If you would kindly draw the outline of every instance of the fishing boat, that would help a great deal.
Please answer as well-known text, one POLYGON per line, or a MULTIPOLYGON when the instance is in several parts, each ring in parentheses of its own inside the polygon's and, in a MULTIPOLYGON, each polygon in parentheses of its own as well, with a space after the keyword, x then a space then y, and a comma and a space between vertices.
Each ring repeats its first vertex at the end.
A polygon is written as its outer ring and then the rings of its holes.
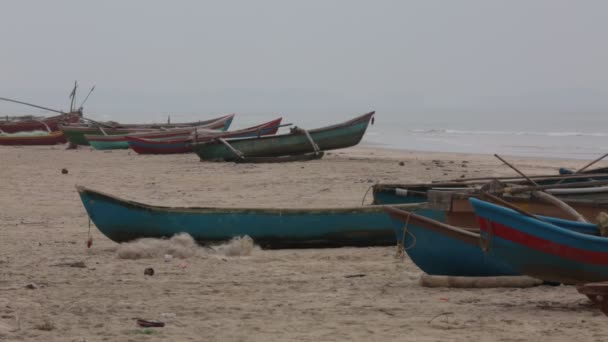
MULTIPOLYGON (((505 261, 510 266, 519 273, 547 281, 558 282, 566 284, 578 284, 608 280, 608 238, 590 235, 564 228, 536 217, 531 217, 507 208, 473 198, 470 201, 475 211, 481 230, 482 241, 484 249, 487 254, 505 261)), ((595 225, 577 222, 570 222, 569 226, 579 226, 583 229, 598 229, 595 225)))
POLYGON ((209 120, 189 123, 165 124, 118 124, 96 123, 86 126, 61 125, 59 127, 71 144, 78 145, 89 145, 89 142, 84 135, 125 135, 146 132, 157 132, 162 129, 196 127, 203 127, 207 129, 215 129, 224 131, 229 128, 234 118, 234 114, 232 114, 209 120))
POLYGON ((188 153, 192 152, 192 145, 194 141, 200 142, 220 138, 240 138, 244 137, 272 135, 276 134, 281 126, 282 117, 260 125, 238 130, 222 132, 216 131, 196 131, 196 135, 192 132, 188 132, 188 134, 173 138, 165 137, 156 137, 149 134, 129 135, 126 138, 128 144, 131 149, 140 154, 165 154, 188 153))
MULTIPOLYGON (((398 243, 420 269, 431 275, 466 276, 502 276, 519 274, 502 260, 492 255, 484 254, 481 248, 481 238, 479 228, 461 227, 444 223, 449 220, 450 213, 435 211, 428 208, 414 212, 404 210, 391 207, 384 208, 393 221, 398 243)), ((547 221, 570 230, 591 235, 597 235, 598 231, 596 225, 583 225, 575 222, 543 216, 538 216, 547 221)))
MULTIPOLYGON (((302 247, 373 246, 395 245, 395 235, 390 219, 384 212, 382 206, 373 206, 342 208, 300 209, 220 208, 181 208, 156 206, 123 199, 79 186, 77 189, 86 211, 97 228, 107 237, 116 242, 125 242, 140 238, 165 238, 180 233, 187 233, 199 242, 205 244, 228 240, 234 237, 248 235, 258 244, 267 248, 302 247)), ((415 210, 425 205, 399 205, 402 209, 415 210)))
POLYGON ((518 273, 502 260, 489 255, 485 255, 480 247, 480 235, 478 229, 464 228, 453 226, 443 223, 445 219, 445 214, 439 211, 424 210, 416 213, 402 210, 392 207, 385 207, 385 211, 389 214, 392 220, 398 243, 418 267, 427 274, 434 275, 461 276, 496 276, 517 275, 518 273))
POLYGON ((213 161, 234 161, 238 159, 249 157, 275 157, 313 153, 317 154, 321 151, 344 148, 356 145, 360 142, 375 112, 370 112, 343 123, 335 125, 308 131, 296 128, 292 129, 290 133, 273 136, 258 137, 218 141, 217 140, 194 144, 193 149, 202 161, 206 160, 213 161))
POLYGON ((9 133, 11 134, 4 133, 0 133, 0 145, 53 145, 66 143, 66 139, 61 131, 23 131, 25 132, 9 133))
POLYGON ((38 118, 26 117, 21 119, 17 118, 11 118, 5 117, 4 121, 0 116, 0 132, 9 133, 13 133, 33 131, 42 131, 47 130, 47 126, 52 131, 59 131, 59 124, 73 123, 78 122, 82 116, 82 112, 74 112, 70 113, 64 113, 56 116, 43 118, 38 118))

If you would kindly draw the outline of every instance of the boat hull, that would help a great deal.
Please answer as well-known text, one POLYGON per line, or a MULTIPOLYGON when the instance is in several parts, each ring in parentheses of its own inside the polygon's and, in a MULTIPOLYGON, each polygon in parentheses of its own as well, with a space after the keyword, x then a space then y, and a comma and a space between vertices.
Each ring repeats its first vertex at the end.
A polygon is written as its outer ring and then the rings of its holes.
MULTIPOLYGON (((268 248, 305 247, 366 246, 382 246, 395 244, 395 234, 390 219, 383 211, 382 206, 330 209, 236 209, 214 208, 180 208, 158 207, 121 199, 85 188, 79 187, 78 190, 84 206, 91 219, 102 233, 113 241, 124 242, 140 238, 165 238, 180 233, 188 233, 197 241, 204 244, 228 240, 234 237, 248 235, 257 243, 268 248)), ((417 206, 403 206, 411 210, 418 208, 417 206)))
POLYGON ((479 245, 479 234, 445 225, 445 214, 440 211, 428 209, 417 211, 415 215, 410 215, 406 212, 388 206, 386 210, 392 220, 398 242, 402 243, 403 249, 417 266, 426 273, 432 275, 463 276, 498 276, 517 275, 518 273, 502 260, 484 254, 479 245), (407 229, 404 231, 407 223, 407 229))
POLYGON ((53 145, 66 143, 67 141, 61 131, 54 131, 46 135, 36 136, 0 136, 0 145, 18 145, 22 146, 43 145, 53 145))
MULTIPOLYGON (((298 132, 287 134, 255 138, 238 139, 229 141, 230 145, 247 157, 274 157, 310 153, 315 151, 304 133, 298 132)), ((321 151, 344 148, 356 145, 360 142, 374 114, 371 112, 345 123, 309 131, 310 135, 321 151)), ((192 147, 201 160, 220 161, 234 161, 237 157, 228 147, 220 142, 213 141, 205 143, 196 144, 192 147)))
POLYGON ((501 259, 508 263, 511 267, 521 273, 547 281, 560 282, 566 284, 577 284, 608 280, 608 238, 584 234, 559 227, 518 213, 512 210, 474 199, 470 199, 479 221, 486 253, 501 259))

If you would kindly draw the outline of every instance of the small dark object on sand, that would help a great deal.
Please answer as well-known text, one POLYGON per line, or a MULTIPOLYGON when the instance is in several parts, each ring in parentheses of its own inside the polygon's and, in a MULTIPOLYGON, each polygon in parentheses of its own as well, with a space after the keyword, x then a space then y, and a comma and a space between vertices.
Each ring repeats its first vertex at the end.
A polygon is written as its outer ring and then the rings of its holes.
POLYGON ((154 274, 154 269, 152 268, 146 268, 144 271, 144 275, 153 276, 154 274))
POLYGON ((400 166, 404 166, 406 164, 402 161, 400 161, 399 164, 400 166))
POLYGON ((62 174, 68 174, 68 170, 65 168, 64 168, 61 170, 62 174))
POLYGON ((141 327, 164 327, 165 325, 165 323, 161 321, 146 320, 142 319, 137 319, 137 324, 141 327))
POLYGON ((367 275, 365 274, 354 274, 350 275, 346 275, 343 277, 348 278, 355 278, 364 277, 367 275))

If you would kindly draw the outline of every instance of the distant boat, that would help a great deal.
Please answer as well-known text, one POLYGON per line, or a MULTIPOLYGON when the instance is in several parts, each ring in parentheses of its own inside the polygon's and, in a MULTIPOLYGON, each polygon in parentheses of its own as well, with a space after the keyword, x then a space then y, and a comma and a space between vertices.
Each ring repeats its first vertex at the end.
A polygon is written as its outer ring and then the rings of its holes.
MULTIPOLYGON (((472 198, 468 201, 470 201, 478 218, 486 253, 492 256, 503 260, 519 273, 547 281, 558 282, 566 284, 578 284, 608 280, 608 238, 597 236, 589 235, 563 228, 557 225, 524 215, 513 210, 472 198)), ((598 229, 595 225, 576 222, 568 222, 569 227, 580 227, 579 230, 598 229)))
POLYGON ((195 138, 193 131, 185 135, 172 137, 154 137, 149 134, 129 135, 126 138, 128 144, 131 149, 140 154, 165 154, 188 153, 192 153, 192 145, 195 139, 199 142, 220 138, 238 138, 256 136, 275 135, 281 125, 282 117, 269 122, 248 128, 238 130, 221 132, 219 131, 197 131, 195 138))
POLYGON ((43 118, 34 118, 30 116, 21 118, 17 117, 11 118, 0 116, 0 132, 9 133, 16 133, 21 132, 47 130, 54 131, 58 131, 60 124, 74 123, 79 121, 82 116, 82 112, 74 112, 70 113, 65 113, 55 116, 43 118))
MULTIPOLYGON (((384 212, 382 206, 363 206, 343 208, 296 209, 280 208, 184 208, 155 206, 123 199, 79 186, 78 191, 84 206, 92 221, 103 234, 115 242, 125 242, 140 238, 165 238, 180 233, 188 233, 197 241, 205 244, 228 240, 234 237, 248 235, 259 245, 271 248, 300 247, 372 246, 395 245, 395 235, 391 220, 384 212)), ((409 210, 416 210, 421 205, 405 205, 399 207, 409 210)))
POLYGON ((370 112, 343 123, 308 131, 309 137, 306 132, 300 129, 294 128, 291 133, 272 136, 258 137, 228 140, 229 148, 225 143, 218 141, 212 141, 194 144, 193 149, 202 160, 219 161, 234 161, 241 157, 276 157, 311 153, 354 146, 360 142, 375 112, 370 112))
POLYGON ((49 132, 37 131, 26 131, 22 132, 7 134, 0 134, 0 145, 53 145, 66 143, 66 139, 61 131, 53 131, 49 132))
POLYGON ((71 144, 80 145, 89 145, 89 142, 84 135, 118 135, 133 134, 143 132, 157 132, 163 128, 183 128, 188 127, 203 126, 208 129, 227 130, 230 126, 235 115, 232 114, 204 121, 186 123, 166 124, 154 123, 156 124, 115 124, 113 125, 105 124, 109 127, 100 126, 99 123, 89 126, 60 125, 61 130, 71 144))

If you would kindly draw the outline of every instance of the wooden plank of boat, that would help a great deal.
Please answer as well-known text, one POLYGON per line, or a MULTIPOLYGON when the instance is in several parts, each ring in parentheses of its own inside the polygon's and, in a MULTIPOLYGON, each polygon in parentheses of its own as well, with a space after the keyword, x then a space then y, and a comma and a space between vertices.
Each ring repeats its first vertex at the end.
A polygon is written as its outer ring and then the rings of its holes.
MULTIPOLYGON (((487 253, 503 260, 519 273, 547 281, 559 282, 566 284, 578 284, 608 280, 608 238, 590 235, 577 232, 521 214, 513 210, 473 198, 469 200, 474 208, 481 229, 481 233, 487 253)), ((569 226, 584 225, 597 227, 594 225, 570 221, 569 226)))
MULTIPOLYGON (((273 136, 229 140, 230 145, 248 157, 271 157, 302 154, 315 151, 305 133, 292 129, 292 133, 273 136)), ((375 112, 370 112, 343 123, 308 131, 314 141, 322 151, 349 147, 358 144, 361 140, 375 112)), ((226 146, 218 141, 207 142, 194 144, 193 149, 201 160, 224 161, 234 161, 238 157, 226 146)))
MULTIPOLYGON (((284 208, 183 208, 155 206, 127 200, 82 187, 77 187, 82 202, 89 216, 98 229, 106 236, 115 242, 123 242, 145 237, 156 238, 169 237, 179 233, 187 233, 201 243, 211 243, 228 240, 234 237, 248 235, 259 245, 270 248, 295 247, 309 247, 366 246, 395 245, 395 236, 391 221, 384 212, 382 206, 362 206, 343 208, 304 208, 300 209, 284 208)), ((403 209, 415 210, 425 205, 414 204, 398 206, 403 209)))
POLYGON ((324 155, 324 152, 320 152, 318 153, 311 153, 296 155, 287 156, 271 157, 248 157, 244 156, 243 158, 233 160, 236 163, 282 163, 289 162, 308 161, 321 159, 324 155))

